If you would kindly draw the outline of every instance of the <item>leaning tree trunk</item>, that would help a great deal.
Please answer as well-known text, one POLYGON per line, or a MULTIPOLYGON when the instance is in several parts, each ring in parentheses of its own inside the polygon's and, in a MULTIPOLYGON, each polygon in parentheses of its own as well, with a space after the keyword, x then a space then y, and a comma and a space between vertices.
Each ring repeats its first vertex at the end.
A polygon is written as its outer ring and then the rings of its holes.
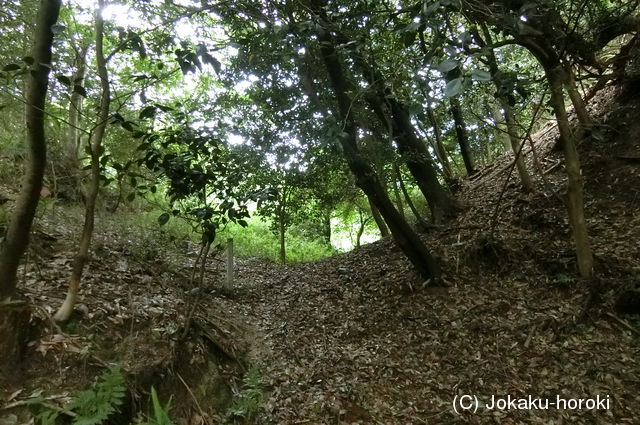
POLYGON ((553 66, 545 66, 545 73, 551 89, 551 104, 555 114, 564 152, 566 170, 568 178, 568 188, 567 205, 571 227, 576 249, 578 269, 582 277, 590 279, 593 275, 593 259, 585 216, 584 207, 583 183, 581 168, 575 137, 570 127, 563 95, 563 84, 567 76, 560 64, 553 66))
POLYGON ((394 170, 402 193, 409 208, 412 212, 417 221, 420 225, 424 225, 426 222, 414 204, 403 180, 400 168, 397 163, 393 163, 394 170))
POLYGON ((389 236, 390 232, 386 224, 377 207, 372 203, 370 199, 368 199, 369 204, 371 209, 371 214, 379 230, 380 234, 382 238, 389 236))
MULTIPOLYGON (((346 160, 356 179, 356 183, 365 193, 371 202, 377 207, 390 229, 395 241, 419 273, 424 277, 439 281, 441 276, 440 268, 438 263, 418 236, 395 208, 382 186, 373 169, 360 152, 357 143, 357 130, 352 113, 352 102, 348 95, 350 88, 334 46, 334 42, 327 29, 319 28, 318 37, 321 42, 321 53, 329 78, 330 83, 337 99, 340 120, 344 121, 344 130, 340 140, 346 160)), ((322 0, 316 0, 316 5, 322 6, 322 0)))
POLYGON ((454 120, 456 136, 467 173, 469 176, 475 173, 476 169, 471 151, 469 138, 460 102, 458 98, 452 97, 450 101, 451 112, 454 120))
POLYGON ((110 98, 109 78, 103 48, 104 23, 101 12, 104 7, 104 0, 99 0, 96 15, 95 37, 96 43, 96 60, 101 86, 101 95, 97 125, 92 133, 90 141, 90 149, 91 167, 90 178, 85 197, 85 219, 77 253, 74 260, 71 276, 69 280, 67 296, 64 302, 53 318, 58 321, 65 321, 69 319, 75 305, 83 272, 89 258, 89 252, 94 226, 96 202, 99 188, 100 176, 100 157, 102 149, 102 144, 109 116, 110 98))
POLYGON ((445 217, 453 215, 459 208, 459 204, 443 186, 438 179, 438 175, 430 154, 425 144, 417 137, 415 129, 406 106, 392 95, 390 91, 384 84, 384 79, 381 73, 376 70, 375 66, 367 62, 361 56, 356 56, 355 61, 362 71, 370 86, 375 89, 377 93, 366 96, 368 103, 379 119, 388 130, 396 143, 398 151, 428 203, 430 208, 432 221, 436 223, 441 222, 445 217))
POLYGON ((45 103, 48 86, 48 79, 51 67, 51 49, 53 41, 53 35, 51 28, 57 21, 61 2, 57 0, 42 0, 36 28, 35 44, 32 55, 34 61, 32 70, 29 75, 26 97, 26 119, 28 151, 22 185, 0 254, 0 301, 14 295, 17 282, 17 271, 20 260, 28 245, 29 234, 38 203, 46 164, 46 144, 44 124, 44 115, 45 103))
POLYGON ((16 294, 17 274, 20 260, 28 245, 29 234, 37 206, 46 164, 46 146, 44 114, 52 54, 53 34, 51 28, 57 21, 61 4, 61 0, 45 0, 41 3, 36 25, 35 42, 32 54, 33 62, 32 71, 28 74, 28 83, 26 91, 26 121, 28 150, 21 190, 14 209, 0 255, 0 383, 15 378, 19 371, 18 365, 26 345, 31 312, 27 303, 10 299, 16 294))
POLYGON ((442 135, 439 123, 431 106, 427 104, 426 110, 428 118, 434 130, 435 144, 435 149, 436 155, 442 166, 443 174, 447 183, 451 182, 454 178, 447 152, 442 141, 442 135))

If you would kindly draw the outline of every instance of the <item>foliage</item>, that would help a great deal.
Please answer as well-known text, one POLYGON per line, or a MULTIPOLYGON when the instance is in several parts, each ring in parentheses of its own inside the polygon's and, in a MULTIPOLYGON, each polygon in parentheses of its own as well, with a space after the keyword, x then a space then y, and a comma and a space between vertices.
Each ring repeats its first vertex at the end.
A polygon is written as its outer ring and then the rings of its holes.
POLYGON ((139 423, 142 425, 171 425, 175 424, 170 419, 169 415, 171 400, 167 401, 166 405, 162 405, 159 399, 156 391, 153 386, 151 389, 151 398, 153 413, 153 417, 146 422, 139 423))
MULTIPOLYGON (((229 225, 224 231, 220 232, 219 237, 224 240, 228 237, 234 237, 234 250, 239 257, 252 257, 265 258, 275 262, 278 258, 278 239, 272 232, 269 220, 263 220, 258 216, 254 216, 247 220, 249 225, 246 229, 236 225, 229 225)), ((336 251, 318 237, 313 237, 303 231, 298 231, 298 226, 294 225, 289 233, 288 239, 287 260, 292 263, 314 261, 333 255, 336 251)))
POLYGON ((73 415, 72 425, 96 425, 104 423, 111 415, 117 412, 124 399, 126 392, 125 382, 123 374, 118 365, 112 365, 97 378, 90 388, 80 393, 66 406, 62 409, 55 410, 47 409, 38 414, 37 419, 42 425, 52 425, 56 422, 61 413, 67 413, 71 412, 73 415))
POLYGON ((257 414, 263 403, 263 386, 260 371, 253 365, 246 373, 243 379, 243 385, 239 392, 236 393, 233 399, 232 404, 227 413, 228 420, 227 424, 247 423, 257 414))

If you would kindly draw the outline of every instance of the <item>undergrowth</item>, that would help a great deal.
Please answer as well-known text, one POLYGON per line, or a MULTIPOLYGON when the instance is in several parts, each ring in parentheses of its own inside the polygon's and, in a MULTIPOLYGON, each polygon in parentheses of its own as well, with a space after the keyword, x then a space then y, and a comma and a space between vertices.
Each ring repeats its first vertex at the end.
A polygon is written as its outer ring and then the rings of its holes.
MULTIPOLYGON (((179 219, 171 219, 164 226, 159 226, 157 220, 162 211, 158 210, 143 212, 135 211, 129 212, 124 210, 114 215, 106 215, 102 218, 109 220, 100 226, 105 229, 121 235, 127 235, 126 239, 128 254, 140 260, 156 259, 158 255, 156 247, 161 246, 170 248, 179 252, 185 252, 185 240, 198 244, 200 240, 200 235, 193 231, 187 222, 179 219)), ((216 240, 224 244, 228 238, 234 238, 234 254, 239 257, 258 257, 277 261, 279 246, 278 238, 270 229, 269 223, 262 220, 255 216, 247 220, 248 224, 247 228, 231 223, 218 233, 216 240)), ((315 261, 335 254, 336 250, 319 239, 313 239, 298 232, 293 227, 287 234, 286 242, 287 262, 294 263, 315 261)))
POLYGON ((57 423, 61 415, 70 416, 72 425, 98 425, 103 423, 112 415, 117 412, 123 401, 126 393, 125 380, 119 365, 114 365, 105 370, 94 382, 90 388, 79 393, 72 401, 62 408, 53 407, 45 403, 45 399, 33 399, 31 404, 45 407, 36 416, 36 420, 43 425, 53 425, 57 423))
POLYGON ((232 425, 249 423, 256 415, 264 403, 263 396, 263 387, 261 375, 258 369, 253 365, 247 372, 243 379, 243 385, 239 392, 235 394, 231 405, 227 413, 227 420, 226 425, 232 425))

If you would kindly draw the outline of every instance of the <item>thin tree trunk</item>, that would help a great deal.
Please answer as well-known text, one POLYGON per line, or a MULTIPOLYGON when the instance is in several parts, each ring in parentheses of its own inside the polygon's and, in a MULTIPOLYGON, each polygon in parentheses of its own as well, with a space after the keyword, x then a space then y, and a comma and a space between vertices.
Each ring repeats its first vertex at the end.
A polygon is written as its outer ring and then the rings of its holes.
POLYGON ((396 181, 394 181, 393 184, 393 191, 396 204, 399 211, 401 215, 405 218, 406 218, 403 201, 402 200, 401 194, 396 181))
POLYGON ((284 217, 280 217, 279 224, 279 259, 282 264, 286 263, 286 240, 285 238, 286 230, 284 222, 284 217))
MULTIPOLYGON (((73 190, 72 199, 78 199, 79 191, 81 184, 79 160, 79 154, 81 139, 80 123, 83 110, 83 96, 75 90, 72 90, 70 97, 68 116, 69 123, 68 127, 66 147, 66 160, 72 183, 73 190)), ((76 53, 76 70, 72 78, 72 86, 83 86, 86 73, 86 55, 89 47, 88 45, 80 51, 76 53)))
POLYGON ((425 223, 425 221, 417 209, 410 196, 407 189, 402 177, 400 167, 394 163, 394 168, 401 191, 409 208, 410 208, 418 223, 425 223))
POLYGON ((367 97, 367 101, 378 117, 389 130, 391 135, 397 146, 398 151, 428 203, 431 210, 432 220, 437 223, 459 210, 459 205, 438 180, 438 176, 430 154, 426 146, 417 136, 406 106, 392 96, 383 84, 383 78, 373 67, 366 63, 360 58, 356 59, 371 87, 376 88, 378 92, 367 97))
POLYGON ((328 246, 331 246, 331 238, 332 234, 331 221, 331 212, 324 212, 322 215, 322 225, 323 237, 325 241, 328 246))
POLYGON ((374 220, 379 230, 380 234, 382 238, 389 236, 390 232, 386 224, 377 207, 373 204, 369 198, 367 198, 371 209, 371 213, 374 220))
POLYGON ((498 105, 492 102, 491 106, 491 110, 495 124, 496 128, 495 129, 498 137, 502 140, 505 151, 513 151, 511 143, 511 139, 508 131, 506 128, 506 124, 503 116, 498 105))
POLYGON ((450 182, 454 179, 453 174, 449 160, 447 152, 442 141, 442 135, 440 125, 437 119, 431 106, 429 104, 426 108, 427 116, 432 126, 434 131, 435 143, 435 149, 436 155, 440 161, 445 179, 450 182))
MULTIPOLYGON (((344 122, 344 130, 340 140, 347 162, 356 179, 356 183, 379 210, 389 227, 396 243, 421 275, 426 278, 431 278, 436 282, 440 280, 441 275, 440 266, 417 235, 394 207, 371 166, 365 159, 359 150, 357 143, 357 130, 351 108, 352 102, 348 95, 350 87, 334 46, 334 41, 327 29, 319 28, 317 33, 321 44, 320 51, 334 92, 337 100, 340 119, 344 122)), ((316 11, 322 10, 323 0, 315 0, 316 11)))
POLYGON ((473 156, 471 151, 469 138, 459 98, 453 97, 450 100, 450 108, 454 121, 457 140, 460 148, 466 171, 469 176, 476 172, 473 156))
POLYGON ((0 253, 0 301, 12 297, 15 293, 19 263, 28 245, 30 230, 37 207, 46 165, 46 144, 44 122, 44 114, 52 52, 53 34, 51 28, 57 21, 61 4, 61 0, 49 0, 41 2, 36 28, 35 41, 32 56, 34 60, 31 73, 28 74, 28 85, 26 91, 26 119, 27 141, 28 148, 22 185, 7 231, 4 244, 0 253))
POLYGON ((578 267, 581 276, 585 278, 593 278, 593 259, 585 216, 584 209, 583 181, 581 173, 581 167, 575 137, 570 127, 563 95, 563 83, 567 77, 564 68, 559 64, 555 66, 545 66, 545 73, 550 86, 551 94, 551 103, 555 114, 564 152, 565 163, 568 179, 567 207, 573 236, 575 242, 578 267))
POLYGON ((517 135, 518 130, 513 111, 507 100, 502 97, 500 99, 504 113, 504 117, 507 129, 507 133, 513 153, 514 153, 515 161, 519 176, 524 190, 527 192, 533 191, 533 184, 529 173, 526 166, 522 152, 521 145, 523 143, 517 135))
POLYGON ((359 226, 358 230, 356 234, 356 248, 360 248, 361 246, 361 239, 365 229, 365 227, 368 222, 370 218, 366 217, 365 218, 364 212, 360 209, 358 209, 359 222, 359 226))
POLYGON ((592 120, 587 110, 586 105, 580 93, 577 88, 572 70, 568 66, 564 70, 566 77, 564 84, 573 106, 579 122, 582 128, 580 133, 584 135, 585 130, 592 124, 592 120))
POLYGON ((75 305, 83 272, 89 258, 89 252, 94 226, 96 201, 99 189, 100 173, 100 157, 102 149, 102 144, 109 116, 110 96, 109 77, 103 50, 104 22, 101 13, 104 7, 104 0, 99 0, 96 15, 95 37, 96 43, 96 61, 102 90, 100 102, 98 121, 92 135, 90 142, 91 171, 85 199, 85 218, 78 250, 75 257, 71 276, 69 280, 69 286, 66 299, 53 318, 58 321, 65 321, 69 319, 75 305))
MULTIPOLYGON (((83 96, 76 91, 72 91, 70 97, 69 109, 68 113, 69 117, 69 124, 67 136, 67 154, 68 160, 75 170, 78 166, 78 160, 80 144, 80 130, 79 126, 83 110, 83 96)), ((85 63, 88 46, 77 53, 76 62, 76 70, 72 78, 72 86, 76 85, 83 86, 86 73, 86 63, 85 63)))
MULTIPOLYGON (((510 147, 515 157, 516 165, 523 188, 526 192, 530 192, 534 189, 533 184, 522 155, 521 143, 524 143, 518 136, 518 128, 513 110, 507 98, 503 93, 502 83, 498 77, 499 73, 498 62, 493 50, 489 49, 486 56, 488 60, 491 75, 498 94, 497 96, 501 107, 504 111, 504 120, 506 128, 506 133, 501 133, 506 146, 510 147)), ((497 131, 501 131, 500 126, 501 114, 498 108, 494 105, 493 110, 497 131)), ((479 40, 482 46, 486 46, 486 42, 492 43, 491 35, 486 25, 482 25, 482 29, 487 42, 479 40)), ((476 38, 481 39, 478 33, 476 38)))

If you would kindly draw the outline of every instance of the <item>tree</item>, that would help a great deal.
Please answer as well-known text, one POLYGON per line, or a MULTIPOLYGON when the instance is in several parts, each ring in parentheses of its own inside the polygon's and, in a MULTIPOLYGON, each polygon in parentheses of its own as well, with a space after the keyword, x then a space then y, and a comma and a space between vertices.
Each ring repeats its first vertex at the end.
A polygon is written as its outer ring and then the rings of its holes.
MULTIPOLYGON (((352 89, 345 77, 342 64, 335 48, 335 41, 330 35, 326 22, 319 18, 318 22, 317 35, 320 42, 320 50, 338 105, 338 115, 343 123, 344 132, 338 135, 347 162, 356 179, 356 184, 363 190, 374 206, 379 210, 399 247, 422 276, 438 282, 441 272, 438 263, 417 235, 394 207, 372 168, 359 151, 357 144, 357 130, 351 109, 351 101, 347 93, 352 89)), ((322 8, 322 0, 315 0, 314 5, 316 12, 322 8)))
POLYGON ((20 260, 28 244, 28 237, 39 199, 46 162, 46 140, 44 124, 45 106, 52 53, 51 50, 54 36, 52 27, 56 24, 60 8, 60 0, 45 0, 41 4, 36 27, 35 44, 31 57, 25 60, 30 69, 28 85, 26 92, 26 119, 28 154, 22 186, 7 232, 4 244, 0 252, 0 275, 2 279, 0 286, 0 300, 12 297, 15 292, 17 280, 17 271, 20 260))
MULTIPOLYGON (((28 245, 29 234, 38 203, 46 161, 45 108, 51 62, 55 25, 57 21, 61 4, 60 0, 44 0, 40 5, 35 32, 35 43, 31 56, 24 59, 29 70, 26 94, 27 159, 20 194, 17 200, 0 254, 0 342, 0 379, 4 379, 16 371, 16 363, 20 357, 26 341, 25 337, 29 321, 29 311, 27 307, 17 307, 8 303, 15 295, 19 262, 28 245)), ((5 66, 4 71, 17 67, 5 66)))
POLYGON ((104 0, 98 0, 98 6, 95 16, 95 32, 96 62, 101 90, 98 118, 95 126, 90 136, 89 153, 91 170, 89 182, 85 196, 85 216, 84 223, 68 286, 68 291, 64 302, 53 318, 58 321, 65 321, 69 319, 75 305, 84 268, 89 260, 89 251, 94 227, 96 203, 99 188, 101 173, 101 159, 104 149, 102 145, 109 119, 110 113, 111 93, 109 76, 106 59, 104 52, 104 21, 102 15, 105 5, 104 0))

